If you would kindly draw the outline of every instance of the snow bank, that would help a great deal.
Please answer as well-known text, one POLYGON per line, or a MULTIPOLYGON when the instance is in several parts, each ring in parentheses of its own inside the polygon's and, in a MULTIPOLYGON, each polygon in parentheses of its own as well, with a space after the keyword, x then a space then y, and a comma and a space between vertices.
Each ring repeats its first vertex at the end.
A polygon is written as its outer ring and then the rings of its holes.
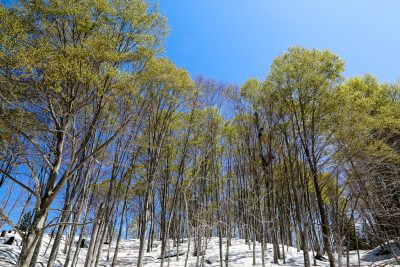
MULTIPOLYGON (((252 266, 253 258, 252 246, 249 247, 244 240, 232 240, 232 244, 229 249, 229 266, 238 267, 252 266)), ((134 266, 137 261, 139 246, 138 240, 126 240, 120 242, 120 248, 117 261, 118 266, 134 266)), ((361 266, 393 266, 394 259, 389 255, 383 255, 377 256, 380 248, 369 251, 360 251, 361 266)), ((4 245, 1 241, 0 248, 0 267, 15 266, 21 249, 20 245, 16 244, 12 245, 4 245)), ((212 238, 209 242, 204 256, 205 266, 215 267, 219 265, 219 247, 217 238, 212 238)), ((291 247, 285 247, 285 261, 279 260, 279 266, 303 266, 303 252, 291 247)), ((153 251, 145 254, 144 262, 146 267, 153 267, 160 266, 161 245, 160 241, 155 241, 153 251)), ((183 266, 185 261, 187 248, 187 240, 184 243, 180 244, 179 253, 184 252, 184 254, 179 256, 179 261, 175 256, 165 258, 165 267, 170 260, 170 266, 174 266, 178 267, 183 266)), ((46 234, 43 239, 40 255, 38 262, 38 266, 45 265, 51 250, 51 246, 45 251, 49 244, 50 237, 46 234)), ((100 266, 110 266, 112 261, 112 256, 115 246, 115 241, 111 245, 110 259, 107 260, 108 245, 103 245, 100 260, 100 266)), ((266 251, 266 266, 276 266, 273 263, 273 256, 272 245, 268 243, 266 251)), ((59 255, 57 259, 57 266, 63 266, 66 256, 61 252, 64 245, 64 239, 59 249, 59 255)), ((197 257, 193 255, 193 241, 191 247, 191 251, 189 255, 188 266, 192 267, 196 266, 197 257)), ((82 248, 79 255, 78 266, 83 266, 88 248, 82 248)), ((350 251, 350 261, 352 266, 358 266, 358 257, 356 251, 350 251)), ((261 257, 260 244, 256 245, 256 266, 261 266, 261 257)), ((171 255, 176 255, 176 248, 174 248, 171 241, 169 245, 171 255)), ((329 266, 328 261, 317 261, 318 266, 329 266)), ((223 249, 223 255, 225 258, 226 246, 226 242, 224 242, 223 249)), ((310 258, 313 262, 312 254, 310 251, 310 258)), ((344 257, 342 262, 346 263, 346 258, 344 257)), ((202 256, 199 256, 200 261, 202 256)))

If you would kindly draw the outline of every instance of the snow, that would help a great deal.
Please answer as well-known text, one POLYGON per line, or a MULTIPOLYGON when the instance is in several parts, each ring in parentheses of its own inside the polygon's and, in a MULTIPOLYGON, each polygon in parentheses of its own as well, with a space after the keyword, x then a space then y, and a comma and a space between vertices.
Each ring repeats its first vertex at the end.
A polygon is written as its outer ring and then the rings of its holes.
MULTIPOLYGON (((252 246, 250 246, 243 240, 236 240, 234 239, 229 249, 229 266, 238 267, 252 266, 253 257, 252 246)), ((139 241, 134 239, 132 240, 121 240, 117 263, 118 266, 135 266, 137 259, 139 247, 139 241)), ((285 247, 286 262, 279 260, 279 265, 273 264, 273 256, 272 245, 268 243, 266 251, 266 266, 303 266, 303 252, 291 247, 285 247)), ((380 247, 370 251, 360 251, 361 266, 393 266, 394 259, 389 255, 376 256, 380 249, 380 247)), ((0 248, 0 267, 4 267, 15 266, 21 249, 20 245, 4 245, 1 239, 0 248)), ((213 267, 220 266, 219 259, 219 247, 217 238, 210 238, 204 257, 205 262, 203 266, 208 266, 213 267)), ((160 266, 161 242, 155 240, 153 251, 145 253, 144 262, 144 266, 149 267, 160 266)), ((40 255, 37 266, 45 266, 52 247, 50 246, 45 256, 44 252, 50 241, 50 237, 46 234, 43 239, 40 255)), ((100 266, 111 266, 112 256, 115 246, 115 242, 112 242, 111 247, 110 258, 107 262, 107 258, 108 245, 103 244, 100 261, 100 266)), ((179 261, 174 257, 164 259, 164 266, 168 266, 168 260, 170 260, 170 267, 177 267, 184 266, 186 254, 179 256, 179 261)), ((59 254, 55 265, 56 267, 63 266, 66 256, 62 253, 64 245, 64 240, 60 244, 59 254)), ((193 241, 191 244, 191 251, 188 262, 188 266, 192 267, 196 266, 197 257, 193 255, 193 241)), ((83 266, 88 248, 82 248, 79 255, 78 266, 83 266)), ((350 260, 351 266, 358 266, 358 259, 356 251, 350 251, 350 260)), ((256 250, 256 266, 261 266, 261 246, 257 243, 256 250)), ((187 251, 187 240, 179 246, 179 253, 187 251)), ((317 261, 318 266, 329 266, 328 261, 317 261)), ((177 253, 175 249, 170 241, 171 254, 177 253)), ((223 257, 225 257, 226 247, 226 242, 223 243, 223 257)), ((343 255, 343 266, 346 266, 346 257, 343 255)), ((310 251, 311 264, 313 262, 313 257, 310 251)))

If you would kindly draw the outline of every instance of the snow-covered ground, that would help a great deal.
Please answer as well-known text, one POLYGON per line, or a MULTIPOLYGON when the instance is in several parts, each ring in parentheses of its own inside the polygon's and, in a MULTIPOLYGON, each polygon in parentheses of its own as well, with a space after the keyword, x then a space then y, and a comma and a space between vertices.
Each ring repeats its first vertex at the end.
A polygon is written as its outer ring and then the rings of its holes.
MULTIPOLYGON (((252 266, 252 251, 244 240, 232 240, 232 245, 229 249, 229 266, 236 267, 243 266, 252 266)), ((129 240, 120 242, 120 248, 117 261, 119 266, 135 266, 137 259, 139 244, 139 240, 129 240)), ((380 249, 378 248, 374 250, 360 252, 361 266, 394 266, 394 260, 390 255, 376 256, 380 249)), ((19 254, 21 249, 19 245, 4 245, 2 239, 0 246, 0 267, 15 266, 19 254)), ((212 238, 208 243, 207 249, 204 258, 204 266, 220 266, 219 261, 219 254, 218 239, 212 238)), ((286 261, 280 260, 279 266, 303 266, 303 253, 292 247, 285 247, 285 253, 286 261)), ((144 258, 145 266, 150 267, 160 266, 160 242, 156 241, 152 252, 146 253, 144 258)), ((44 254, 51 238, 45 234, 37 266, 46 266, 47 259, 50 253, 51 245, 47 250, 46 256, 44 254)), ((107 262, 107 257, 108 245, 103 245, 100 262, 100 266, 110 266, 112 261, 112 253, 115 246, 114 241, 111 245, 111 253, 110 258, 107 262)), ((166 258, 164 266, 168 266, 168 259, 170 262, 170 267, 175 267, 184 266, 186 254, 179 256, 179 262, 176 257, 166 258)), ((268 244, 266 254, 266 266, 277 266, 273 261, 272 245, 268 244)), ((63 266, 65 260, 65 256, 62 252, 64 243, 62 242, 55 267, 63 266)), ((356 251, 350 251, 350 262, 351 266, 358 266, 358 259, 356 251)), ((79 257, 78 266, 83 266, 88 248, 82 248, 79 257)), ((257 245, 256 252, 256 266, 261 266, 261 258, 260 245, 257 245)), ((196 256, 192 256, 192 251, 191 251, 187 265, 191 267, 196 266, 196 256)), ((317 266, 329 266, 327 261, 317 261, 317 266)), ((179 251, 186 251, 187 245, 185 241, 180 247, 179 251)), ((224 244, 224 258, 225 256, 226 242, 224 244)), ((343 257, 344 267, 347 259, 343 257)), ((310 251, 310 257, 313 263, 312 253, 310 251)), ((193 250, 193 242, 190 249, 193 250)), ((173 247, 170 252, 173 253, 173 247)))

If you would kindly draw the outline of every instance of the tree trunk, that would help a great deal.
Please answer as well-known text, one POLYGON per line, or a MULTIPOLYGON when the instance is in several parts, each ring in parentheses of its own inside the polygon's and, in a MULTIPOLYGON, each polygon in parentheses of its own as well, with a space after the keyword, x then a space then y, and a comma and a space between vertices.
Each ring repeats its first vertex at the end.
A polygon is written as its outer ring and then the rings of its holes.
POLYGON ((36 262, 35 257, 35 250, 36 246, 40 245, 39 243, 41 235, 42 235, 43 229, 42 229, 45 224, 46 220, 46 213, 40 213, 35 214, 32 232, 30 232, 23 238, 22 249, 19 257, 18 264, 19 267, 30 267, 31 265, 35 266, 36 262))
POLYGON ((146 232, 147 228, 148 219, 150 216, 149 211, 150 213, 150 207, 149 209, 151 193, 150 185, 146 193, 144 207, 142 219, 140 225, 140 243, 137 267, 141 267, 143 266, 143 262, 145 247, 146 232))
POLYGON ((121 215, 120 222, 117 239, 116 241, 116 245, 114 253, 112 262, 111 267, 115 267, 116 266, 119 249, 119 246, 122 234, 124 217, 125 215, 127 204, 127 200, 129 189, 129 184, 127 187, 126 193, 127 192, 125 196, 123 206, 121 215))

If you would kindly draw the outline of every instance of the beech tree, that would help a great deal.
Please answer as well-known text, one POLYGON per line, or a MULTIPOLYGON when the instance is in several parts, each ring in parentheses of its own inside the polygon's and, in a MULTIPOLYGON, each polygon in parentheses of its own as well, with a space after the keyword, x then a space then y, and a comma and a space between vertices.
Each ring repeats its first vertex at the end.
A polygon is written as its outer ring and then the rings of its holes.
POLYGON ((141 1, 49 1, 23 1, 10 8, 1 6, 1 46, 0 59, 2 100, 5 104, 3 108, 8 111, 17 110, 21 117, 25 114, 32 119, 22 127, 20 121, 13 120, 8 116, 2 116, 2 126, 14 134, 21 153, 21 164, 26 171, 27 178, 22 180, 2 170, 2 174, 25 189, 27 193, 34 196, 35 204, 31 231, 23 232, 2 211, 2 217, 17 230, 23 239, 23 246, 19 261, 19 266, 28 266, 35 263, 34 251, 46 226, 46 220, 50 206, 69 180, 86 164, 95 159, 99 152, 105 149, 128 124, 133 119, 129 115, 121 120, 117 120, 116 99, 127 99, 136 90, 135 81, 145 63, 160 50, 165 33, 165 20, 155 11, 148 11, 148 4, 141 1), (94 138, 98 140, 89 149, 88 145, 94 138))
POLYGON ((167 31, 166 20, 155 6, 141 0, 52 1, 20 1, 11 6, 0 5, 0 219, 0 224, 12 227, 22 239, 22 247, 17 266, 34 267, 44 245, 47 267, 54 267, 60 253, 65 255, 64 267, 76 266, 83 253, 82 246, 87 248, 84 267, 97 267, 103 260, 112 266, 120 265, 122 240, 137 238, 137 258, 132 264, 141 267, 146 263, 145 255, 159 245, 160 266, 171 265, 172 260, 181 261, 188 267, 190 257, 195 257, 196 266, 205 266, 209 242, 218 242, 218 266, 230 266, 231 247, 236 238, 243 239, 252 253, 253 264, 267 266, 267 247, 272 246, 274 264, 285 263, 288 246, 303 252, 305 266, 315 265, 327 255, 330 266, 342 266, 345 256, 350 266, 350 251, 386 245, 394 257, 399 260, 393 245, 400 246, 400 197, 399 184, 400 88, 398 84, 382 84, 371 75, 346 79, 342 76, 344 62, 330 51, 292 47, 273 61, 264 80, 250 79, 240 86, 233 86, 200 77, 194 82, 187 71, 174 65, 163 53, 167 31), (45 246, 43 240, 50 233, 50 241, 45 246))

